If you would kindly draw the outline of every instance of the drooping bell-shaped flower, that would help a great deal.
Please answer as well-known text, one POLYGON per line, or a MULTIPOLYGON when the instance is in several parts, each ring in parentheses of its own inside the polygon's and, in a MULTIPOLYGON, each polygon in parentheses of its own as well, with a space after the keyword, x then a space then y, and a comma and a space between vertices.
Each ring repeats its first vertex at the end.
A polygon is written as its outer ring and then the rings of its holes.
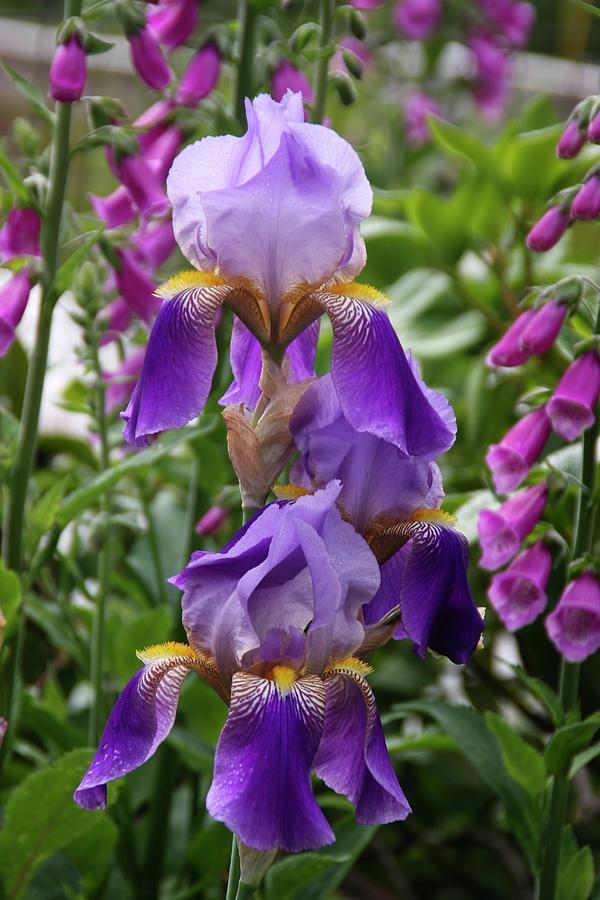
POLYGON ((198 16, 199 0, 172 0, 172 2, 163 5, 155 11, 151 11, 148 16, 148 22, 149 26, 160 42, 170 50, 175 49, 185 42, 193 33, 198 23, 198 16))
POLYGON ((116 228, 131 222, 136 218, 137 210, 130 193, 123 184, 114 191, 110 195, 103 197, 91 194, 89 196, 90 201, 98 217, 106 224, 109 229, 116 228))
POLYGON ((528 360, 531 353, 523 348, 522 339, 525 330, 535 317, 535 310, 529 308, 515 320, 496 344, 490 349, 486 360, 488 365, 493 366, 511 367, 520 365, 528 360))
POLYGON ((214 89, 219 79, 221 62, 220 51, 215 43, 209 42, 196 53, 191 59, 183 73, 176 92, 175 101, 178 105, 195 108, 201 100, 208 96, 214 89))
POLYGON ((210 536, 219 532, 220 530, 230 518, 230 510, 220 505, 214 505, 207 510, 196 524, 195 529, 196 533, 202 536, 210 536))
POLYGON ((15 330, 25 312, 32 285, 30 275, 26 269, 22 269, 4 282, 0 288, 0 357, 5 355, 13 343, 16 337, 15 330))
MULTIPOLYGON (((419 654, 424 655, 428 647, 458 662, 465 662, 475 650, 484 625, 471 597, 466 574, 468 551, 465 539, 452 527, 453 519, 439 509, 444 495, 438 466, 430 460, 404 456, 395 445, 371 434, 354 430, 343 413, 331 378, 328 374, 310 386, 295 409, 290 426, 301 457, 291 471, 292 495, 296 489, 315 490, 336 477, 342 484, 338 504, 343 516, 365 537, 381 566, 382 586, 364 612, 365 622, 372 625, 399 611, 390 631, 395 638, 409 638, 419 654)), ((454 415, 448 405, 443 413, 449 424, 454 415)))
POLYGON ((163 215, 170 207, 160 179, 144 156, 140 154, 125 154, 116 164, 116 171, 119 179, 127 189, 142 215, 147 217, 163 215))
POLYGON ((505 48, 501 47, 493 35, 483 30, 474 31, 469 37, 468 44, 471 53, 474 70, 472 85, 473 96, 483 116, 492 121, 497 120, 504 110, 509 94, 509 60, 505 48))
POLYGON ((119 266, 115 271, 115 280, 121 296, 132 312, 139 316, 141 320, 147 323, 150 322, 160 303, 156 296, 154 283, 144 271, 135 258, 135 252, 129 249, 116 250, 119 266))
POLYGON ((41 221, 37 212, 30 208, 14 208, 9 211, 5 224, 0 230, 0 262, 6 262, 16 257, 23 256, 40 256, 40 235, 41 221))
POLYGON ((85 84, 87 71, 86 66, 86 54, 80 36, 76 33, 72 33, 64 42, 59 44, 55 52, 51 65, 49 75, 49 96, 56 100, 69 103, 77 101, 81 98, 85 84))
POLYGON ((527 476, 531 467, 538 459, 549 436, 551 429, 550 421, 543 406, 529 413, 517 422, 507 433, 498 444, 491 445, 486 456, 486 462, 492 474, 496 491, 502 494, 515 490, 527 476))
POLYGON ((548 635, 560 653, 570 662, 580 662, 595 652, 600 646, 600 584, 592 571, 588 570, 567 585, 556 607, 548 617, 545 624, 548 635))
POLYGON ((501 567, 515 555, 521 543, 533 529, 541 517, 547 501, 548 491, 546 483, 542 482, 517 493, 495 510, 482 510, 479 515, 478 524, 479 541, 483 552, 480 562, 481 567, 488 570, 494 570, 501 567))
POLYGON ((404 819, 411 812, 388 757, 374 697, 365 677, 371 670, 360 654, 368 634, 360 613, 380 584, 378 565, 366 543, 341 516, 335 504, 340 487, 334 482, 324 490, 289 504, 272 504, 260 512, 219 553, 197 552, 174 582, 183 592, 183 622, 191 646, 171 643, 149 648, 140 654, 144 666, 125 687, 109 719, 96 755, 75 794, 75 801, 88 810, 106 805, 106 784, 143 764, 171 731, 182 681, 190 670, 204 677, 230 707, 217 745, 212 782, 207 797, 208 813, 228 826, 246 846, 262 851, 278 848, 293 852, 320 847, 335 840, 332 831, 312 793, 310 770, 356 805, 357 822, 372 824, 404 819))
POLYGON ((600 360, 595 350, 590 350, 578 357, 569 367, 560 380, 547 406, 547 411, 553 430, 568 441, 574 441, 595 422, 594 410, 600 395, 600 360))
MULTIPOLYGON (((282 59, 278 64, 272 78, 272 93, 273 97, 277 102, 281 101, 289 89, 294 93, 298 92, 302 95, 303 99, 306 104, 312 104, 314 97, 312 87, 308 78, 305 73, 297 68, 287 59, 282 59)), ((308 118, 306 111, 305 118, 308 118)))
POLYGON ((173 162, 182 145, 184 138, 182 131, 175 125, 168 125, 164 126, 157 126, 151 140, 140 139, 140 144, 143 149, 143 157, 149 166, 156 181, 160 187, 162 199, 165 196, 162 187, 173 162))
POLYGON ((592 116, 588 126, 587 135, 589 141, 595 144, 600 143, 600 110, 597 110, 592 116))
POLYGON ((571 205, 571 215, 575 218, 583 220, 592 220, 597 219, 600 215, 600 175, 594 174, 586 180, 574 198, 571 205))
POLYGON ((536 252, 544 252, 552 248, 560 239, 566 231, 572 221, 568 211, 564 210, 559 205, 553 207, 546 212, 531 229, 527 235, 526 242, 529 249, 536 252))
POLYGON ((564 159, 571 159, 578 155, 585 143, 587 136, 586 129, 582 125, 577 117, 573 117, 567 124, 558 143, 556 151, 559 158, 564 159))
POLYGON ((502 30, 511 46, 516 49, 522 49, 527 45, 536 17, 536 10, 533 4, 525 2, 511 3, 510 8, 501 25, 502 30))
POLYGON ((393 20, 396 27, 403 35, 411 40, 425 40, 431 37, 440 25, 442 11, 440 0, 398 0, 393 11, 393 20))
POLYGON ((131 235, 131 242, 135 249, 138 259, 152 271, 154 271, 162 266, 170 256, 176 246, 171 220, 168 219, 154 223, 145 223, 131 235))
POLYGON ((547 602, 546 588, 552 566, 551 554, 543 542, 537 542, 518 556, 505 571, 494 575, 488 590, 489 599, 505 627, 510 631, 515 631, 533 622, 544 609, 547 602))
POLYGON ((301 95, 288 93, 280 104, 263 94, 247 105, 248 131, 243 137, 208 137, 184 149, 174 162, 167 183, 176 238, 184 254, 200 271, 177 276, 159 290, 164 302, 151 335, 144 370, 126 414, 125 438, 139 445, 147 442, 149 435, 185 424, 201 412, 209 393, 217 357, 214 331, 216 314, 223 304, 229 305, 251 335, 246 347, 252 355, 261 346, 278 365, 293 343, 325 312, 333 326, 332 375, 345 414, 358 430, 370 431, 396 443, 403 452, 433 457, 449 447, 454 436, 436 409, 437 395, 423 390, 406 358, 384 309, 384 299, 376 290, 348 281, 362 270, 366 253, 358 226, 371 210, 372 192, 355 151, 331 129, 305 122, 301 95))
POLYGON ((404 114, 407 142, 415 147, 419 147, 429 142, 431 136, 428 119, 429 116, 442 117, 442 111, 438 103, 432 98, 423 92, 409 92, 405 100, 404 114))
POLYGON ((107 383, 105 395, 105 403, 107 411, 113 411, 127 402, 133 390, 137 378, 141 370, 145 351, 144 348, 139 348, 129 355, 117 370, 105 374, 104 378, 107 383))
POLYGON ((162 90, 168 85, 172 77, 172 72, 163 55, 161 48, 155 35, 146 24, 141 28, 130 31, 127 35, 133 64, 138 74, 147 85, 156 90, 162 90))
POLYGON ((568 305, 551 299, 536 311, 534 316, 527 322, 520 336, 520 344, 523 350, 530 355, 537 355, 547 352, 553 345, 559 334, 568 312, 568 305))

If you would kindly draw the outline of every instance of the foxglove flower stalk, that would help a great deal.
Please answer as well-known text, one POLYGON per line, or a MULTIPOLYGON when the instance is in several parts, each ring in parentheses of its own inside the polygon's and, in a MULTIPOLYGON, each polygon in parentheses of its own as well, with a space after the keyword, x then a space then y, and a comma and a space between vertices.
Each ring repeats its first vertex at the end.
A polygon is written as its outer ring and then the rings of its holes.
POLYGON ((493 477, 495 489, 499 493, 508 493, 518 487, 528 475, 531 467, 538 459, 550 434, 551 426, 545 408, 542 407, 529 413, 517 422, 502 439, 500 443, 491 445, 486 456, 486 461, 493 477))
POLYGON ((526 242, 529 249, 536 252, 544 252, 552 248, 561 238, 571 223, 570 213, 559 205, 553 207, 546 212, 531 229, 527 235, 526 242))
POLYGON ((16 257, 23 256, 40 256, 40 233, 41 221, 37 212, 30 208, 16 208, 9 211, 5 224, 0 231, 0 262, 6 262, 16 257))
POLYGON ((587 135, 585 127, 583 127, 578 118, 574 117, 568 122, 558 143, 556 152, 558 157, 562 159, 571 159, 578 155, 586 141, 587 135))
POLYGON ((172 223, 170 219, 153 223, 145 223, 131 235, 131 242, 135 250, 136 257, 141 264, 147 266, 152 273, 166 262, 175 248, 176 244, 173 232, 172 223))
POLYGON ((87 75, 85 50, 77 33, 72 33, 66 40, 57 47, 51 65, 49 75, 49 96, 56 100, 69 103, 78 101, 82 95, 87 75))
MULTIPOLYGON (((369 214, 373 195, 356 153, 341 137, 323 126, 305 123, 301 94, 288 93, 279 104, 264 94, 247 103, 248 131, 244 137, 209 137, 184 149, 175 160, 166 184, 172 205, 175 236, 184 254, 200 271, 177 276, 158 290, 164 301, 150 337, 144 369, 126 413, 126 439, 140 445, 157 432, 184 425, 203 410, 216 364, 215 319, 220 306, 227 303, 250 333, 245 352, 254 357, 260 345, 279 366, 293 342, 306 334, 315 347, 317 331, 306 330, 325 312, 333 326, 332 375, 344 412, 357 430, 370 431, 396 443, 403 452, 432 457, 446 450, 454 436, 435 406, 442 399, 424 390, 414 375, 383 307, 384 297, 367 286, 348 282, 364 267, 365 251, 358 224, 369 214)), ((245 392, 257 391, 255 368, 249 374, 253 380, 238 387, 245 392)))
POLYGON ((543 542, 537 542, 518 556, 505 571, 494 575, 488 590, 488 597, 504 625, 509 631, 513 632, 533 622, 544 609, 547 603, 546 588, 552 566, 551 554, 543 542))
POLYGON ((560 599, 558 604, 546 620, 546 631, 559 652, 570 662, 580 662, 596 651, 600 646, 600 584, 592 571, 588 570, 568 584, 560 599))
MULTIPOLYGON (((342 514, 366 540, 381 566, 381 587, 364 611, 365 622, 373 625, 397 610, 398 615, 390 630, 395 638, 409 638, 422 657, 429 647, 457 662, 465 662, 475 650, 484 625, 471 597, 466 574, 468 551, 466 539, 452 528, 454 519, 439 509, 444 495, 438 466, 427 459, 404 456, 395 445, 371 434, 357 432, 343 413, 331 376, 327 375, 310 386, 296 407, 290 425, 301 456, 291 471, 292 487, 278 489, 282 495, 321 488, 335 477, 342 483, 337 503, 342 514)), ((447 404, 441 412, 451 429, 456 428, 452 411, 447 404)))
POLYGON ((492 35, 484 31, 477 31, 469 36, 468 45, 472 55, 475 72, 472 84, 473 96, 483 115, 492 120, 496 120, 503 111, 508 97, 509 89, 508 79, 509 71, 509 61, 506 51, 499 45, 492 35))
POLYGON ((479 515, 478 526, 479 540, 483 553, 480 563, 481 567, 488 570, 494 570, 501 567, 515 555, 521 543, 533 529, 541 517, 547 501, 548 491, 546 483, 542 482, 517 493, 495 510, 482 510, 479 515))
POLYGON ((594 174, 586 180, 574 198, 571 205, 571 215, 575 218, 585 220, 594 220, 600 216, 600 175, 594 174))
POLYGON ((220 52, 216 44, 209 42, 193 56, 183 73, 176 92, 175 101, 177 105, 195 108, 201 100, 208 96, 214 89, 219 79, 221 62, 220 52))
POLYGON ((157 39, 149 27, 146 25, 140 29, 136 29, 127 34, 127 39, 129 43, 132 62, 138 74, 149 87, 158 90, 162 90, 168 85, 172 77, 172 73, 164 57, 157 39))
POLYGON ((212 783, 207 796, 207 809, 213 817, 225 823, 246 846, 263 851, 278 848, 291 852, 320 847, 334 840, 334 834, 314 798, 310 784, 311 769, 332 788, 348 797, 356 805, 357 821, 369 824, 402 820, 411 812, 391 765, 373 695, 365 677, 370 671, 361 654, 370 632, 362 622, 361 609, 371 599, 379 583, 379 568, 365 541, 341 517, 335 505, 340 486, 334 482, 324 490, 291 504, 270 504, 245 526, 220 553, 196 552, 185 569, 172 582, 182 590, 183 623, 191 646, 171 643, 151 647, 139 654, 144 666, 127 685, 112 712, 95 758, 75 793, 75 801, 88 810, 106 805, 106 783, 145 763, 172 728, 181 684, 190 670, 204 678, 229 705, 228 716, 217 745, 212 783))
POLYGON ((574 441, 595 422, 594 410, 600 395, 600 360, 595 350, 589 350, 571 364, 560 380, 547 406, 547 411, 553 430, 568 441, 574 441))
POLYGON ((440 25, 442 10, 440 0, 398 0, 393 10, 393 20, 396 28, 410 40, 425 40, 431 37, 440 25))
POLYGON ((32 281, 27 269, 22 269, 10 278, 0 286, 0 358, 5 355, 13 343, 16 337, 15 330, 22 318, 26 308, 32 286, 32 281))

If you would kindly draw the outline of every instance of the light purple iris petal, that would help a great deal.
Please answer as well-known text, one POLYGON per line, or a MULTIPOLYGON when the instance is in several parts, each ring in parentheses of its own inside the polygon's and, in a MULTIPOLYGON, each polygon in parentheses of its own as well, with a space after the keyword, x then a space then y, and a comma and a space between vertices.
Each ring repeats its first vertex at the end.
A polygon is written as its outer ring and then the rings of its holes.
POLYGON ((331 367, 333 379, 345 417, 357 431, 366 431, 394 444, 404 453, 431 459, 446 451, 454 442, 456 431, 455 421, 445 398, 427 388, 415 372, 412 361, 407 358, 386 313, 356 298, 318 291, 315 296, 331 319, 334 335, 331 367))
POLYGON ((159 432, 184 425, 200 413, 207 400, 217 360, 215 333, 215 317, 227 294, 228 288, 218 286, 184 290, 171 299, 164 301, 155 322, 149 339, 142 372, 126 411, 121 415, 127 423, 123 433, 126 440, 138 446, 147 444, 150 436, 159 432))
POLYGON ((367 624, 375 623, 396 604, 400 605, 402 627, 395 637, 408 637, 413 641, 417 654, 424 656, 428 648, 446 656, 459 665, 468 660, 477 646, 484 624, 472 598, 467 578, 468 546, 465 537, 451 528, 430 522, 407 523, 407 534, 412 534, 410 542, 381 567, 382 584, 379 591, 370 605, 365 608, 365 620, 367 624))
POLYGON ((87 809, 105 808, 107 793, 106 784, 137 768, 153 755, 159 745, 169 734, 174 721, 181 685, 190 668, 183 656, 154 662, 139 670, 126 686, 115 704, 103 734, 96 754, 74 795, 75 802, 87 809))
POLYGON ((229 714, 216 749, 213 781, 207 796, 207 808, 212 817, 223 822, 248 846, 258 850, 277 848, 292 852, 318 848, 334 841, 334 835, 312 793, 310 775, 313 759, 318 746, 323 725, 324 689, 321 679, 310 676, 295 682, 291 688, 283 692, 274 681, 238 672, 233 679, 229 714))
POLYGON ((562 655, 571 662, 580 662, 596 651, 600 646, 600 584, 593 572, 588 570, 568 584, 557 606, 546 620, 546 628, 548 635, 562 655))
POLYGON ((314 761, 315 773, 332 789, 345 796, 355 805, 357 821, 362 824, 381 824, 405 819, 411 810, 399 784, 389 757, 373 694, 367 682, 361 676, 339 673, 328 677, 325 682, 325 717, 322 737, 314 761))
POLYGON ((494 575, 488 590, 488 597, 507 630, 514 631, 533 622, 546 606, 547 597, 545 592, 552 565, 551 555, 547 547, 541 542, 537 542, 518 556, 505 571, 494 575))

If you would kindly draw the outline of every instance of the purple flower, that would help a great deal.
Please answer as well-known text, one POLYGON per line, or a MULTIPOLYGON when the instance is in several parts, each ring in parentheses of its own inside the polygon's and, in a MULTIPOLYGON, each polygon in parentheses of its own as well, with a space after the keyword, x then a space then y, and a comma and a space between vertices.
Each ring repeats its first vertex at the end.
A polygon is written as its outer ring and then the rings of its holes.
MULTIPOLYGON (((150 129, 158 125, 162 125, 166 124, 175 107, 172 98, 162 98, 146 109, 133 123, 134 127, 140 129, 150 129)), ((140 146, 143 146, 143 134, 139 139, 140 146)))
POLYGON ((577 156, 585 143, 587 135, 585 130, 582 126, 577 118, 573 118, 568 122, 562 135, 558 143, 556 151, 559 158, 564 159, 571 159, 577 156))
POLYGON ((142 80, 151 88, 158 90, 164 89, 171 82, 172 73, 164 57, 157 39, 148 26, 144 27, 127 35, 132 61, 135 68, 142 80))
POLYGON ((600 216, 600 177, 597 173, 586 180, 572 201, 570 213, 574 218, 586 220, 594 220, 600 216))
POLYGON ((164 302, 151 334, 144 369, 126 413, 125 438, 138 444, 147 442, 149 435, 185 424, 201 412, 208 395, 217 359, 214 330, 217 311, 227 303, 244 325, 242 358, 255 360, 259 343, 279 363, 284 352, 309 331, 305 344, 314 348, 317 332, 308 328, 325 312, 333 326, 332 373, 344 412, 357 430, 370 431, 396 443, 403 452, 434 457, 452 444, 453 434, 438 412, 439 396, 424 390, 415 377, 383 308, 384 297, 372 289, 349 281, 364 265, 365 251, 358 225, 370 212, 372 193, 356 153, 335 131, 305 122, 301 95, 288 93, 279 105, 264 94, 247 103, 248 131, 244 137, 209 137, 184 149, 174 162, 167 181, 175 235, 184 254, 201 271, 176 276, 159 290, 164 302))
POLYGON ((141 370, 145 351, 143 347, 132 353, 127 357, 119 368, 112 372, 105 375, 105 379, 108 384, 105 396, 106 409, 110 412, 127 402, 132 393, 135 382, 141 370))
POLYGON ((221 61, 220 53, 216 44, 209 42, 194 55, 188 64, 181 78, 174 101, 179 105, 193 108, 197 106, 199 102, 211 93, 219 80, 221 61))
POLYGON ((369 10, 381 8, 384 4, 384 0, 350 0, 351 6, 358 9, 369 10))
POLYGON ((136 251, 136 256, 141 263, 147 265, 152 272, 161 267, 170 256, 176 245, 171 220, 169 219, 156 223, 148 223, 140 227, 131 237, 131 241, 136 251))
POLYGON ((513 0, 479 0, 479 5, 485 15, 489 20, 504 36, 511 47, 518 48, 524 47, 528 40, 531 29, 535 20, 536 14, 535 8, 531 4, 524 2, 513 2, 513 0))
POLYGON ((393 10, 393 20, 396 28, 411 40, 425 40, 432 36, 439 26, 441 19, 441 5, 440 0, 398 0, 393 10))
POLYGON ((600 395, 600 359, 593 349, 579 357, 570 365, 560 380, 547 406, 547 411, 553 430, 568 441, 574 441, 595 422, 594 410, 600 395))
POLYGON ((167 5, 162 6, 158 10, 149 12, 148 23, 150 28, 161 43, 171 50, 175 49, 185 42, 193 33, 198 23, 198 14, 199 0, 175 0, 167 5))
POLYGON ((498 493, 507 493, 518 487, 527 476, 531 467, 537 460, 543 449, 551 430, 550 422, 543 406, 523 417, 504 437, 499 444, 492 444, 486 456, 486 461, 492 473, 495 488, 498 493))
POLYGON ((522 490, 506 501, 497 510, 482 510, 479 515, 478 524, 479 539, 483 554, 480 563, 481 567, 488 570, 495 570, 510 560, 518 550, 521 543, 533 529, 541 517, 547 500, 548 491, 546 483, 543 482, 532 487, 522 490))
POLYGON ((139 139, 143 150, 143 157, 150 167, 155 180, 160 185, 161 197, 165 199, 162 187, 168 172, 183 142, 183 134, 177 126, 173 125, 157 126, 151 130, 152 134, 148 133, 139 139))
POLYGON ((5 355, 15 340, 15 329, 21 320, 26 308, 32 286, 32 281, 26 269, 22 269, 11 277, 0 286, 0 358, 5 355))
POLYGON ((544 252, 552 248, 560 239, 571 223, 571 219, 568 211, 563 210, 560 206, 554 206, 545 213, 531 229, 527 235, 526 242, 529 249, 536 252, 544 252))
POLYGON ((116 228, 129 223, 135 219, 137 213, 136 208, 132 200, 131 195, 125 186, 122 185, 111 194, 105 197, 101 197, 91 194, 89 196, 90 201, 98 217, 106 224, 109 229, 116 228))
POLYGON ((101 341, 103 345, 108 343, 116 338, 124 332, 129 326, 133 319, 133 312, 131 306, 121 297, 119 297, 107 305, 102 311, 101 316, 105 324, 105 329, 101 341))
POLYGON ((134 257, 134 250, 116 250, 119 262, 119 268, 115 270, 115 278, 117 286, 122 298, 132 311, 147 323, 151 320, 160 303, 159 299, 155 294, 155 286, 151 279, 147 276, 134 257))
POLYGON ((535 312, 534 316, 526 323, 520 337, 520 343, 523 351, 530 355, 541 354, 546 352, 552 347, 558 336, 568 312, 568 304, 550 300, 535 312))
POLYGON ((210 536, 218 533, 230 517, 230 511, 222 506, 214 505, 207 510, 197 523, 195 527, 196 533, 203 536, 210 536))
POLYGON ((590 142, 595 144, 600 143, 600 110, 594 113, 589 124, 587 132, 587 137, 590 142))
POLYGON ((531 353, 523 347, 522 338, 526 328, 533 320, 536 314, 535 310, 529 309, 520 315, 509 327, 502 337, 490 350, 487 356, 487 365, 494 366, 511 367, 520 365, 529 359, 531 353))
POLYGON ((32 208, 16 208, 10 210, 5 223, 0 232, 0 261, 5 262, 19 256, 40 256, 40 231, 41 223, 39 215, 32 208))
MULTIPOLYGON (((307 104, 312 104, 314 97, 313 91, 310 82, 304 72, 298 69, 286 59, 282 59, 278 64, 272 78, 272 94, 274 99, 279 102, 283 99, 288 90, 295 93, 298 92, 302 95, 303 101, 307 104)), ((309 118, 307 112, 305 112, 305 119, 309 118)))
POLYGON ((596 651, 600 645, 600 585, 594 574, 588 570, 568 584, 560 599, 558 604, 546 620, 546 628, 548 635, 560 653, 570 662, 580 662, 596 651))
POLYGON ((405 105, 405 122, 407 142, 417 147, 422 146, 430 141, 430 130, 428 120, 429 115, 441 117, 442 113, 441 109, 434 99, 422 92, 412 92, 406 96, 405 105))
POLYGON ((49 75, 49 97, 64 102, 71 102, 78 101, 82 95, 86 78, 86 54, 77 34, 72 34, 64 43, 60 43, 55 52, 51 65, 49 75))
POLYGON ((501 115, 505 107, 509 91, 508 77, 509 73, 509 60, 506 52, 489 33, 477 31, 469 36, 468 45, 471 52, 475 72, 473 80, 473 95, 483 115, 493 121, 501 115))
POLYGON ((334 482, 322 491, 291 504, 272 504, 257 514, 219 553, 197 551, 174 583, 183 590, 183 621, 191 646, 170 643, 147 649, 140 655, 145 665, 124 689, 110 717, 96 755, 74 796, 85 809, 105 806, 107 783, 144 763, 171 730, 182 680, 191 669, 206 679, 230 707, 216 750, 213 778, 207 797, 208 812, 224 823, 248 846, 261 851, 277 847, 293 853, 331 843, 335 836, 311 793, 310 770, 356 805, 357 822, 372 824, 404 819, 411 812, 391 765, 373 695, 364 677, 371 669, 360 657, 367 634, 360 612, 379 586, 379 566, 364 540, 342 519, 336 505, 339 486, 334 482))
POLYGON ((159 178, 146 158, 141 155, 125 155, 117 164, 117 173, 120 180, 128 190, 133 200, 143 215, 148 216, 157 216, 166 213, 169 207, 168 201, 159 178))
MULTIPOLYGON (((342 485, 337 502, 343 515, 364 536, 381 565, 381 588, 364 610, 364 622, 374 627, 395 609, 398 613, 389 632, 396 638, 410 638, 419 654, 423 656, 429 647, 458 663, 465 662, 473 653, 482 632, 483 623, 472 600, 466 576, 468 550, 465 539, 451 527, 453 518, 438 510, 444 495, 438 466, 428 460, 404 456, 396 446, 376 436, 355 430, 343 414, 331 376, 327 375, 311 385, 298 403, 289 425, 301 455, 290 476, 295 486, 309 490, 321 488, 332 478, 340 479, 342 485)), ((449 422, 453 415, 447 406, 444 414, 449 422)))
POLYGON ((505 571, 494 575, 488 590, 488 598, 508 631, 515 631, 533 622, 546 606, 547 597, 545 592, 552 565, 551 554, 543 542, 537 542, 518 556, 505 571))

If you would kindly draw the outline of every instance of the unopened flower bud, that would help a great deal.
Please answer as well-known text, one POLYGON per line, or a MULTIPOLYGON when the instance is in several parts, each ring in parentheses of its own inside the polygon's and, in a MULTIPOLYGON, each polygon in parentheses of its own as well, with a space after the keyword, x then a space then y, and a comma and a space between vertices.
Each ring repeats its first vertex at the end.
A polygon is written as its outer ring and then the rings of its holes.
POLYGON ((311 41, 317 39, 320 32, 319 26, 314 23, 304 23, 297 28, 292 34, 289 40, 289 44, 290 48, 293 53, 301 53, 308 45, 311 41))
POLYGON ((557 205, 548 210, 538 221, 528 233, 526 241, 529 249, 536 252, 544 252, 552 248, 560 239, 571 223, 571 219, 569 213, 557 205))
POLYGON ((143 28, 126 33, 129 43, 132 62, 138 74, 147 85, 156 90, 163 90, 171 81, 172 73, 164 57, 157 39, 145 24, 143 28))
POLYGON ((600 177, 597 173, 588 178, 584 183, 576 195, 571 205, 571 215, 575 218, 585 220, 594 220, 600 216, 600 177))
POLYGON ((364 40, 367 34, 367 25, 364 17, 357 9, 351 9, 349 16, 349 25, 351 34, 360 41, 364 40))
POLYGON ((87 71, 86 66, 86 55, 79 34, 73 33, 62 43, 56 49, 49 72, 49 96, 56 100, 69 103, 77 101, 81 98, 85 83, 87 71))
POLYGON ((596 144, 600 143, 600 106, 597 106, 592 113, 587 133, 588 140, 592 143, 596 144))
POLYGON ((16 337, 15 330, 21 320, 26 308, 32 286, 32 282, 27 269, 22 269, 3 283, 0 289, 0 358, 6 354, 16 337))
POLYGON ((202 536, 210 536, 216 534, 228 520, 230 516, 230 512, 227 508, 217 505, 208 509, 197 523, 195 527, 196 533, 202 536))
POLYGON ((559 334, 568 312, 568 305, 564 303, 558 303, 554 300, 549 300, 540 308, 534 311, 534 315, 527 323, 521 335, 520 341, 522 349, 530 355, 537 355, 547 352, 553 345, 559 334))
POLYGON ((535 310, 529 309, 522 313, 510 326, 502 337, 490 350, 487 357, 487 365, 492 366, 511 367, 520 365, 529 359, 531 354, 522 346, 522 336, 527 326, 535 316, 535 310))
POLYGON ((361 79, 364 72, 364 67, 362 63, 355 53, 349 50, 344 49, 342 52, 342 56, 344 63, 350 74, 356 78, 361 79))
POLYGON ((210 94, 217 84, 220 73, 221 58, 219 50, 216 44, 211 42, 202 47, 192 58, 185 69, 178 87, 175 99, 178 105, 190 107, 196 107, 200 101, 210 94))
POLYGON ((564 159, 571 159, 577 156, 584 145, 586 141, 587 134, 585 129, 581 124, 578 118, 574 117, 568 122, 558 143, 556 151, 559 158, 564 159))
POLYGON ((330 76, 330 80, 342 103, 347 106, 351 105, 357 100, 357 94, 353 83, 349 77, 344 73, 337 71, 330 76))

